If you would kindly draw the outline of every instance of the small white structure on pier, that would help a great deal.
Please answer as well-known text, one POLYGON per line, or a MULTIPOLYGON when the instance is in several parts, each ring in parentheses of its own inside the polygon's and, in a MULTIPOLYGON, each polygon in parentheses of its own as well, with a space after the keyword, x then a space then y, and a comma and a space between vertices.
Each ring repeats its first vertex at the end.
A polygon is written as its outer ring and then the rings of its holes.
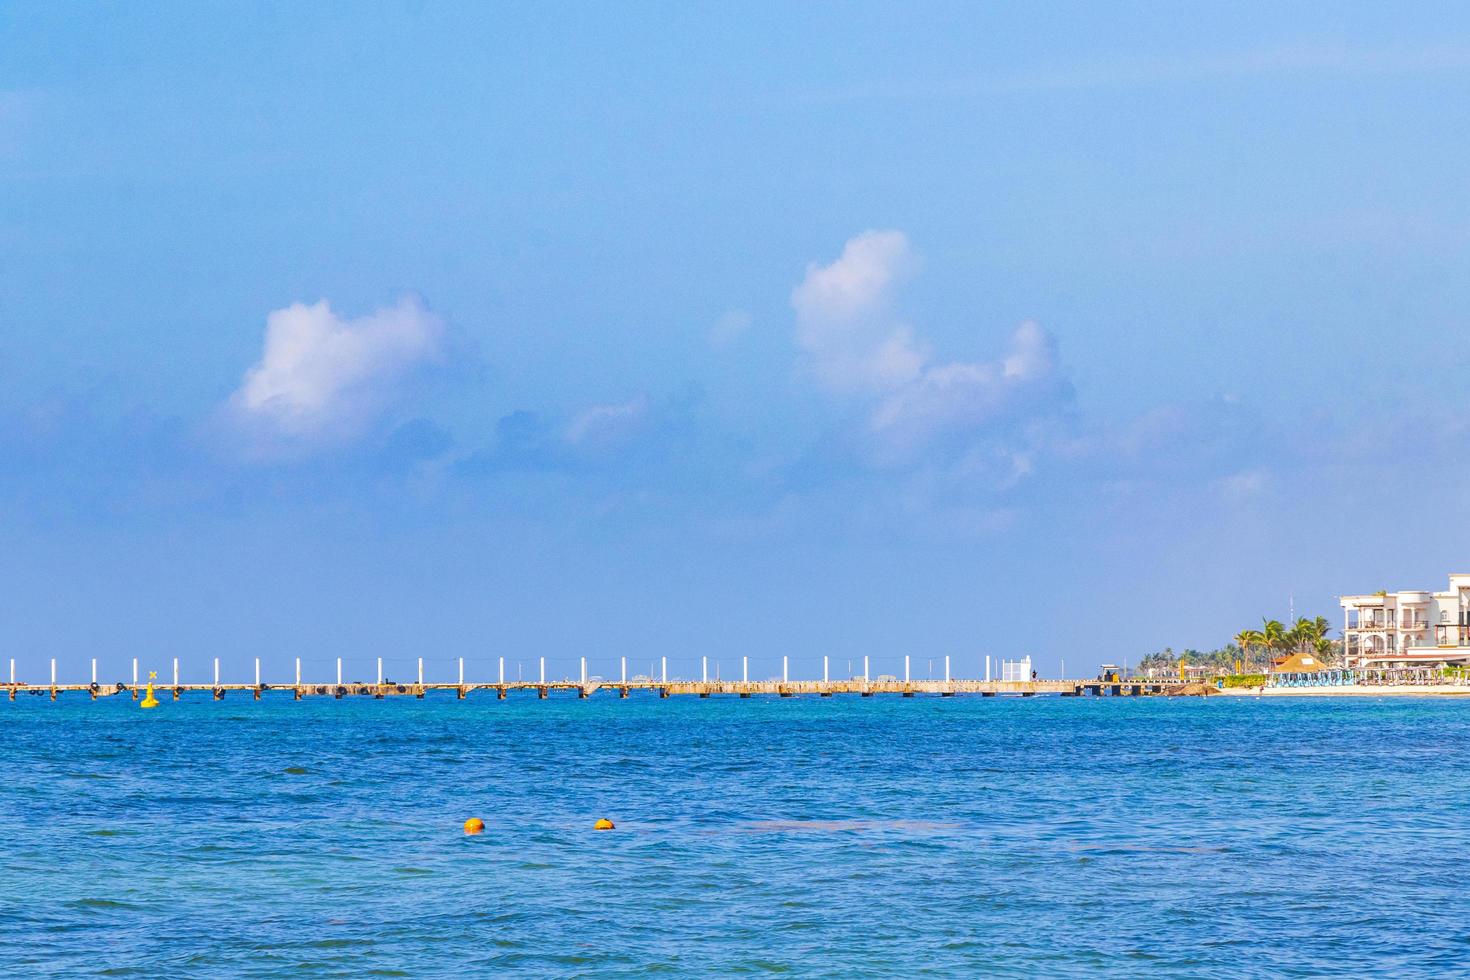
POLYGON ((1032 661, 1029 655, 1019 660, 1008 660, 1002 661, 1002 672, 1001 681, 1008 682, 1031 681, 1032 661))

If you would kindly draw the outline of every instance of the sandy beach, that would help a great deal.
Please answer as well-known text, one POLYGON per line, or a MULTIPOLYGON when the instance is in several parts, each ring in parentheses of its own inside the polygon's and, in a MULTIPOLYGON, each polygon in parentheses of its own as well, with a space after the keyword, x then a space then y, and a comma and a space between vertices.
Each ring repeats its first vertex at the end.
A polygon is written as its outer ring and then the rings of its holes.
POLYGON ((1450 696, 1459 697, 1470 696, 1470 686, 1460 685, 1341 685, 1316 687, 1271 687, 1225 688, 1212 693, 1241 697, 1372 697, 1403 696, 1432 697, 1450 696))

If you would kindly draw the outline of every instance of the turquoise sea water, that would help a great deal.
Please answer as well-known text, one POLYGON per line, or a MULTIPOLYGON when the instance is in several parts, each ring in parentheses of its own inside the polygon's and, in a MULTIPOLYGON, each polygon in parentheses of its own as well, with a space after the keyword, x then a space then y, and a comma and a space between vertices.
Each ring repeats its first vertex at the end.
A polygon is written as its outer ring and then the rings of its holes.
POLYGON ((1470 703, 1438 700, 1176 699, 632 699, 594 698, 370 700, 189 700, 144 713, 130 700, 0 702, 0 840, 0 974, 204 977, 727 974, 868 975, 1441 975, 1470 973, 1470 703), (489 831, 469 839, 460 829, 467 816, 483 817, 489 831), (589 829, 600 815, 618 822, 614 833, 589 829))

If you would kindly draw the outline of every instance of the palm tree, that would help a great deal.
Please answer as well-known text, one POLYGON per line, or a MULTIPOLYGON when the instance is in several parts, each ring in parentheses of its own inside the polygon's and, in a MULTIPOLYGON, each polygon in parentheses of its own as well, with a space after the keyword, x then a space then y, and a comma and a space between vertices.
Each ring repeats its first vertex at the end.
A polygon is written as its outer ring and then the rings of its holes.
POLYGON ((1249 646, 1252 641, 1251 635, 1254 631, 1247 629, 1243 629, 1233 637, 1233 641, 1242 652, 1243 657, 1248 657, 1249 646))
POLYGON ((1234 641, 1242 652, 1247 669, 1250 662, 1250 650, 1264 642, 1263 634, 1259 631, 1251 629, 1244 629, 1234 637, 1234 641))
POLYGON ((1263 619, 1263 625, 1261 630, 1262 638, 1262 644, 1266 651, 1269 667, 1270 651, 1284 648, 1288 645, 1287 631, 1281 622, 1273 619, 1263 619))
POLYGON ((1324 663, 1331 663, 1335 650, 1336 644, 1325 636, 1317 637, 1314 646, 1314 650, 1324 663))
POLYGON ((1327 621, 1321 617, 1311 620, 1302 617, 1298 619, 1294 625, 1294 630, 1298 636, 1302 650, 1313 649, 1317 640, 1321 639, 1326 633, 1328 629, 1327 621))

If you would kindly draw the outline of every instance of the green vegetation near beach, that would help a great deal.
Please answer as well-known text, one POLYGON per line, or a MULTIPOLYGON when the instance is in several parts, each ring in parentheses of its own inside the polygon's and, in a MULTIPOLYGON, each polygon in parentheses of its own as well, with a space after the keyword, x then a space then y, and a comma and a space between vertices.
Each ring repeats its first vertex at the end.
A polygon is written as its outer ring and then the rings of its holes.
MULTIPOLYGON (((1340 661, 1341 643, 1329 638, 1330 626, 1328 620, 1321 616, 1313 618, 1299 617, 1289 628, 1276 619, 1263 619, 1261 629, 1243 629, 1221 648, 1204 651, 1188 648, 1176 653, 1170 646, 1146 656, 1138 664, 1138 672, 1179 673, 1181 665, 1214 668, 1222 675, 1260 677, 1277 660, 1295 653, 1314 653, 1327 663, 1340 661)), ((1248 682, 1233 686, 1251 686, 1248 682)))

